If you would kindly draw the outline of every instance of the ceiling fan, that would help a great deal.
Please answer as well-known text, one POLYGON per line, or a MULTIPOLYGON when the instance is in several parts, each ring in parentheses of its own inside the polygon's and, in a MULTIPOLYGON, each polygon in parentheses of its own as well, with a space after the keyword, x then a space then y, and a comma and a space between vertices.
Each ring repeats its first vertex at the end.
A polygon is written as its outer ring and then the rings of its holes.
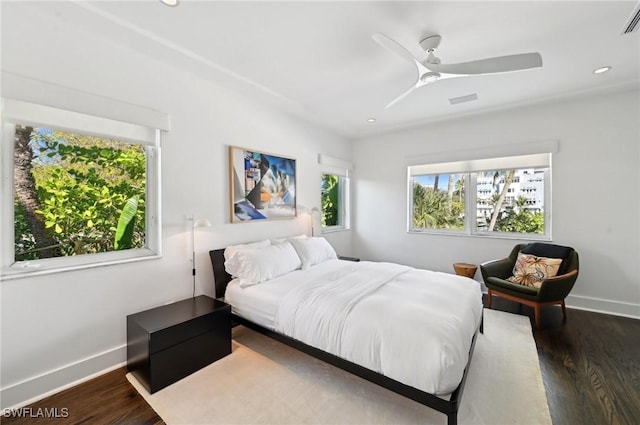
POLYGON ((377 43, 411 61, 416 65, 418 73, 417 79, 413 86, 386 105, 385 109, 390 107, 408 95, 416 89, 428 84, 434 83, 442 79, 467 76, 510 72, 542 67, 542 56, 538 53, 527 53, 496 57, 454 64, 442 64, 440 60, 434 53, 440 44, 442 37, 438 35, 428 36, 419 42, 420 46, 428 55, 424 62, 419 61, 412 53, 396 41, 381 33, 376 33, 371 36, 377 43))

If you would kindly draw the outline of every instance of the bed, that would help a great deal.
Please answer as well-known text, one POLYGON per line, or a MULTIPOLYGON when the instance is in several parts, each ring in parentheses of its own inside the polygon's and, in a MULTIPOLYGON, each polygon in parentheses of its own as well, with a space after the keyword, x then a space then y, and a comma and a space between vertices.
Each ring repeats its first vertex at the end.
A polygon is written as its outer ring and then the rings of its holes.
POLYGON ((231 304, 234 321, 445 414, 449 425, 457 424, 457 414, 478 331, 482 329, 482 303, 479 283, 465 277, 413 268, 393 263, 341 260, 323 238, 293 238, 281 240, 234 246, 210 251, 215 280, 216 296, 231 304))

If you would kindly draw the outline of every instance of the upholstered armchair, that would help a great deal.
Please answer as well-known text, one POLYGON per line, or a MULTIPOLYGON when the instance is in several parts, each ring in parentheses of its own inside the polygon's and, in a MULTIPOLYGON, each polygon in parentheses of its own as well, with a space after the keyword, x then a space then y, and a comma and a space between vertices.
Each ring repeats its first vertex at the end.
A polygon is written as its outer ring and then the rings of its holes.
POLYGON ((578 254, 573 248, 550 244, 540 243, 532 243, 530 244, 519 244, 514 247, 507 258, 485 262, 480 265, 483 280, 488 289, 488 307, 491 308, 493 296, 508 299, 534 308, 535 314, 535 325, 538 329, 540 325, 540 307, 544 305, 562 305, 563 319, 566 320, 566 310, 564 300, 573 287, 578 276, 579 266, 579 259, 578 254), (527 281, 516 283, 518 279, 513 277, 516 263, 519 253, 527 254, 539 257, 555 259, 562 259, 555 276, 543 278, 534 285, 526 285, 527 281))

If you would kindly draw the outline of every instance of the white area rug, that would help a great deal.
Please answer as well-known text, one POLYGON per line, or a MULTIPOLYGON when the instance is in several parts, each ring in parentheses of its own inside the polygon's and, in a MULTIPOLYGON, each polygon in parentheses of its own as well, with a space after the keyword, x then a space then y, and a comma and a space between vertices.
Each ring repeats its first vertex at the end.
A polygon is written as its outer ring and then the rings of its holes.
MULTIPOLYGON (((446 424, 446 415, 398 395, 311 357, 242 326, 234 328, 232 354, 162 390, 150 395, 131 374, 126 374, 129 381, 168 425, 193 424, 446 424)), ((495 424, 552 425, 535 345, 528 318, 498 311, 485 310, 485 334, 479 334, 459 412, 458 424, 495 424)))

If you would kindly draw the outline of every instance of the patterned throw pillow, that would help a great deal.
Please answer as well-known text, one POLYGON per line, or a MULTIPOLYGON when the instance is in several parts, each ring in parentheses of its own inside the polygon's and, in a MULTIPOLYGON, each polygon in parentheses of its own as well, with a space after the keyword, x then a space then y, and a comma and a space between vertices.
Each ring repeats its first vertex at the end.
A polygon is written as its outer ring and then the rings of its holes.
POLYGON ((528 254, 519 253, 513 271, 513 275, 506 280, 511 282, 534 288, 540 288, 542 282, 545 278, 556 276, 559 268, 562 262, 562 259, 539 257, 528 254))

